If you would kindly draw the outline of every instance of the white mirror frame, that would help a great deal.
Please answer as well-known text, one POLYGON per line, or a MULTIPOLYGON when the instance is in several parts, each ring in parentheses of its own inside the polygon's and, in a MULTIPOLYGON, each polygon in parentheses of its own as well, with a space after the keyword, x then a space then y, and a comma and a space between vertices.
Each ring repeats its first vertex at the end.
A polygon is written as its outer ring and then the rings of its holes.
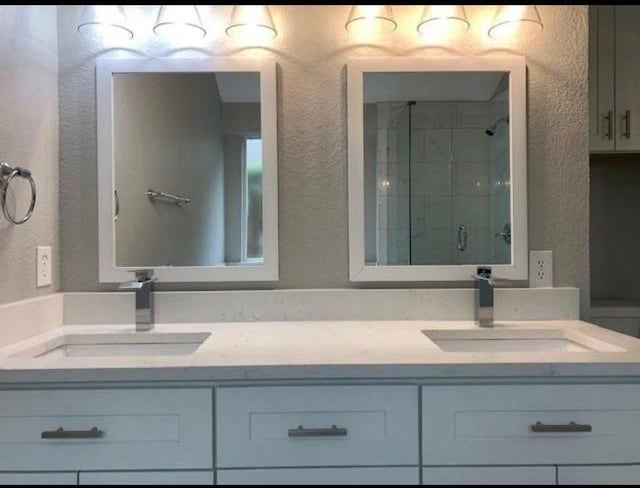
POLYGON ((470 265, 435 265, 369 266, 365 264, 363 109, 363 75, 367 72, 437 72, 498 71, 509 72, 510 154, 511 198, 510 206, 512 230, 511 264, 485 264, 492 268, 494 276, 514 280, 524 280, 528 278, 527 190, 526 101, 526 62, 524 56, 507 56, 501 57, 463 58, 446 57, 424 58, 356 58, 349 61, 347 69, 348 127, 349 246, 349 273, 352 282, 402 281, 471 281, 481 263, 470 265))
POLYGON ((263 264, 257 265, 154 267, 154 274, 161 282, 228 282, 277 281, 279 275, 278 250, 277 139, 276 78, 276 62, 268 59, 242 58, 192 58, 112 59, 98 58, 96 62, 98 176, 99 242, 99 282, 113 283, 131 280, 134 267, 117 267, 115 260, 114 197, 113 130, 113 73, 158 72, 260 72, 261 129, 263 165, 263 264))

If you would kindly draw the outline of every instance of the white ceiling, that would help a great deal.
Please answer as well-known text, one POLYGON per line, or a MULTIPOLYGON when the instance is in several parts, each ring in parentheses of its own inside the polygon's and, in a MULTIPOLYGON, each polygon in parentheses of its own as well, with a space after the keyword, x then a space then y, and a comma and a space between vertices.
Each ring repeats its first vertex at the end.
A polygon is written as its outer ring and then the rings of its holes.
POLYGON ((505 74, 504 72, 366 72, 364 76, 364 103, 382 102, 427 101, 486 101, 492 98, 505 74))
POLYGON ((215 75, 217 82, 218 88, 222 101, 226 103, 255 103, 260 102, 260 81, 258 72, 217 72, 215 75))

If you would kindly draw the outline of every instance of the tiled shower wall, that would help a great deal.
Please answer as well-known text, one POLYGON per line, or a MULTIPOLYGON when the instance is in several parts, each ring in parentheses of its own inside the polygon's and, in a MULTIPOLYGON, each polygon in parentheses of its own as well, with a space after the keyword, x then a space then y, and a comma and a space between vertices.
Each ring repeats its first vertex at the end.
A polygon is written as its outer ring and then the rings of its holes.
POLYGON ((407 103, 377 103, 378 132, 376 157, 378 233, 377 238, 378 264, 452 264, 506 263, 510 261, 510 245, 500 236, 496 236, 510 220, 508 122, 498 123, 493 138, 484 133, 488 127, 509 113, 506 98, 499 96, 489 102, 419 102, 410 108, 407 103), (467 236, 467 249, 458 250, 458 228, 465 225, 467 236))

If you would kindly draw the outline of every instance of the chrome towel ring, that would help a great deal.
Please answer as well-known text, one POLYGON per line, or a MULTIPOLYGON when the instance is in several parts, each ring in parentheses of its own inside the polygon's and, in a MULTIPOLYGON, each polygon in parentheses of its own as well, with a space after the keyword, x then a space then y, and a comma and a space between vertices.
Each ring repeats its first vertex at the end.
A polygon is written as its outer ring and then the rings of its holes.
POLYGON ((9 221, 19 225, 25 223, 32 215, 35 207, 36 199, 36 187, 30 170, 19 167, 12 167, 6 163, 0 161, 0 205, 5 216, 9 221), (29 181, 31 188, 31 202, 28 210, 26 214, 22 219, 18 220, 11 216, 6 206, 7 191, 11 182, 15 177, 21 177, 26 179, 29 181))

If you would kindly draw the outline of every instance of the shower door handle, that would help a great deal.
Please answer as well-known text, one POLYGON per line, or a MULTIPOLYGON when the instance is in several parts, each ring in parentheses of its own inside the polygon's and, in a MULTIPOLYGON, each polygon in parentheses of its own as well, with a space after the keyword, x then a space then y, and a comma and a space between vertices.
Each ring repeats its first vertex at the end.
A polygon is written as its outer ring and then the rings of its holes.
POLYGON ((465 251, 467 247, 467 230, 465 226, 466 225, 460 225, 458 229, 457 238, 457 242, 458 250, 461 251, 465 251))

